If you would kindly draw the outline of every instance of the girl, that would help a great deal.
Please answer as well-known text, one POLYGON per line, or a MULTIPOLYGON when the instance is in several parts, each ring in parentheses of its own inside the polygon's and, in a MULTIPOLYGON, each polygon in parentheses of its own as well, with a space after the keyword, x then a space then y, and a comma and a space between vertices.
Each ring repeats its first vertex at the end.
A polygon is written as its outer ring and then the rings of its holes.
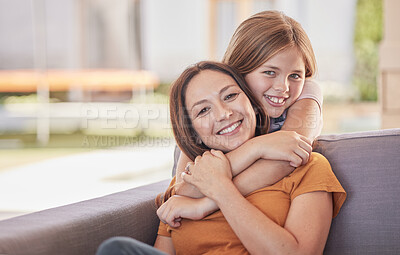
MULTIPOLYGON (((269 131, 286 130, 296 131, 291 133, 283 132, 272 133, 251 140, 227 155, 232 167, 235 183, 244 195, 252 191, 274 183, 294 170, 294 168, 306 163, 308 158, 302 160, 302 151, 295 148, 297 140, 307 140, 302 135, 306 136, 310 142, 321 132, 321 114, 322 94, 317 85, 309 80, 316 71, 316 63, 314 53, 309 39, 299 23, 279 11, 266 11, 254 15, 240 24, 233 36, 224 57, 223 61, 237 69, 244 77, 251 91, 261 103, 267 115, 271 117, 269 131), (249 158, 256 158, 257 155, 252 155, 253 150, 255 154, 265 146, 273 147, 279 144, 288 150, 282 152, 281 160, 290 162, 290 164, 268 159, 268 163, 252 165, 251 171, 245 171, 237 175, 237 166, 235 161, 244 151, 249 158)), ((187 155, 181 154, 177 166, 176 183, 169 193, 199 198, 204 196, 194 187, 183 182, 180 176, 188 163, 192 161, 187 155)), ((244 166, 239 166, 239 170, 243 170, 244 166)))

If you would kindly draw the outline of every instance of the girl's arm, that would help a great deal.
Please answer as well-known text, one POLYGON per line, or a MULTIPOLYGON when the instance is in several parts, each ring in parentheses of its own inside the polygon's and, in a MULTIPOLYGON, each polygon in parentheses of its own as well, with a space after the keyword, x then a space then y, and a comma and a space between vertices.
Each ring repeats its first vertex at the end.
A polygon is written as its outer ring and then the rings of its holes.
POLYGON ((323 192, 316 192, 306 193, 298 196, 292 201, 286 221, 283 227, 277 224, 260 211, 242 196, 231 180, 231 172, 229 168, 229 163, 222 152, 212 150, 211 153, 205 153, 201 158, 196 161, 196 167, 191 168, 191 175, 183 174, 184 181, 194 185, 208 197, 212 199, 218 206, 221 210, 229 224, 248 251, 252 254, 322 254, 329 231, 333 212, 332 197, 331 193, 323 192), (210 173, 205 175, 200 172, 206 171, 210 173), (210 161, 214 167, 209 169, 210 161))
MULTIPOLYGON (((251 139, 236 149, 226 154, 230 162, 232 170, 232 175, 235 176, 234 182, 244 196, 251 192, 258 189, 272 184, 278 181, 288 174, 293 171, 294 167, 298 166, 307 162, 312 149, 310 140, 294 132, 282 131, 277 132, 261 136, 251 139)), ((184 170, 186 166, 191 160, 182 152, 178 162, 176 175, 177 179, 175 189, 177 194, 195 198, 199 198, 204 196, 194 187, 182 181, 181 174, 184 170)))
POLYGON ((309 139, 314 140, 321 132, 323 123, 322 118, 322 111, 321 113, 323 99, 321 87, 316 82, 311 79, 306 79, 303 90, 298 100, 293 105, 289 107, 286 119, 281 129, 281 130, 294 131, 309 138, 309 139))
MULTIPOLYGON (((191 189, 192 194, 197 194, 199 198, 194 198, 186 196, 175 195, 168 199, 157 211, 157 215, 162 222, 171 226, 172 227, 179 227, 180 225, 181 218, 184 218, 194 220, 198 220, 203 218, 219 209, 216 203, 210 198, 206 197, 194 186, 181 180, 180 187, 184 187, 186 190, 191 189)), ((279 180, 293 171, 294 168, 290 166, 288 162, 283 161, 263 160, 259 160, 251 166, 251 168, 241 173, 233 179, 234 184, 240 192, 244 196, 255 190, 271 185, 277 180, 279 180), (269 174, 270 178, 266 175, 269 174)))
POLYGON ((164 252, 167 254, 173 255, 175 254, 175 250, 171 237, 162 236, 158 234, 154 245, 155 248, 164 252))

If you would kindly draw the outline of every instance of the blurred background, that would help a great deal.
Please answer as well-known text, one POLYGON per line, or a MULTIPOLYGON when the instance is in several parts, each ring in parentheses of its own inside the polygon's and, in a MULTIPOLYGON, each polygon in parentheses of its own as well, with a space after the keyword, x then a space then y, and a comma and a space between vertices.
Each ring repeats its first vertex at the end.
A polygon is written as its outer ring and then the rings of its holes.
POLYGON ((317 59, 318 69, 317 81, 321 84, 324 94, 324 123, 323 134, 382 129, 382 111, 378 98, 379 52, 384 30, 383 0, 194 0, 0 0, 0 219, 100 196, 164 179, 170 178, 175 144, 170 129, 168 107, 168 90, 171 82, 190 64, 207 59, 220 60, 235 29, 242 20, 257 12, 270 9, 281 10, 301 23, 311 39, 317 59))

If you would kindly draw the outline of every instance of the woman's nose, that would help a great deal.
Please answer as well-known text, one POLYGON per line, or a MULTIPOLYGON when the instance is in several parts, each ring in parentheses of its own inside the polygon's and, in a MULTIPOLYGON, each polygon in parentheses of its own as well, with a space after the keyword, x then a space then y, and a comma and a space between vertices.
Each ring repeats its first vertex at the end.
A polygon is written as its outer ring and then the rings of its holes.
POLYGON ((217 117, 218 121, 221 121, 229 118, 232 113, 233 113, 229 106, 225 104, 220 104, 222 105, 218 106, 217 113, 217 117))

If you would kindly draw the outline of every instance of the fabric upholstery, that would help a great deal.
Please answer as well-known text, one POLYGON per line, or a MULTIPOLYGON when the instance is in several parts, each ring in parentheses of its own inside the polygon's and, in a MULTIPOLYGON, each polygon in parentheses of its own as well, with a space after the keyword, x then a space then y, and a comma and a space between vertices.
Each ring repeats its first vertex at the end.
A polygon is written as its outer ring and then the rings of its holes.
POLYGON ((154 201, 156 195, 168 187, 169 181, 161 182, 133 189, 98 198, 38 212, 13 218, 8 220, 0 221, 0 254, 19 255, 86 255, 95 254, 97 248, 103 240, 116 236, 128 236, 149 244, 154 243, 159 221, 156 214, 156 207, 154 201))
POLYGON ((324 155, 330 162, 334 172, 347 193, 347 199, 338 215, 333 221, 324 254, 400 254, 400 205, 399 201, 400 187, 400 129, 388 130, 376 131, 337 135, 327 135, 319 137, 314 145, 314 150, 324 155))

